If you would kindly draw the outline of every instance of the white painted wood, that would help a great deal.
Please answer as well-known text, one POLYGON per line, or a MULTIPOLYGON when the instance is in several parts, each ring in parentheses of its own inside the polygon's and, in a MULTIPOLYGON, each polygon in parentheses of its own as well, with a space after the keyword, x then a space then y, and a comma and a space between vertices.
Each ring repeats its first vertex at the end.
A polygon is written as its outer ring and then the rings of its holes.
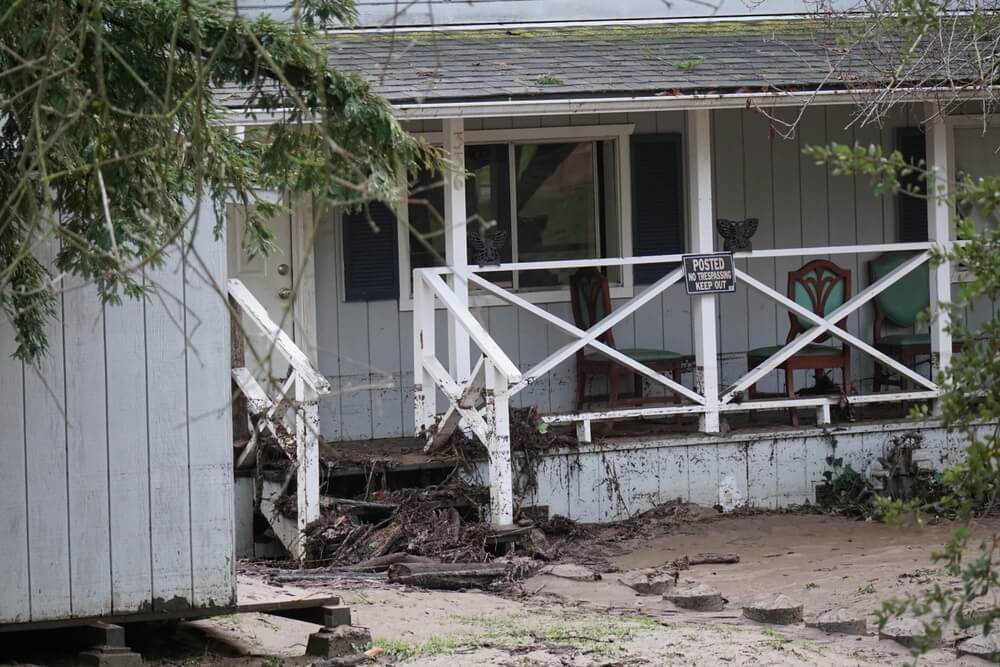
MULTIPOLYGON (((692 252, 700 253, 712 252, 714 245, 714 226, 712 202, 711 139, 711 118, 709 110, 687 112, 687 170, 690 181, 689 196, 689 245, 692 252)), ((720 426, 717 408, 718 400, 718 373, 715 295, 701 295, 692 298, 692 322, 696 369, 695 385, 702 395, 705 412, 700 418, 700 430, 711 433, 718 432, 720 426)))
POLYGON ((425 372, 424 359, 435 354, 436 334, 434 304, 434 296, 421 275, 415 271, 414 276, 413 354, 415 431, 417 437, 423 436, 434 423, 436 414, 436 393, 433 379, 425 372))
POLYGON ((508 390, 509 383, 508 378, 496 368, 492 361, 488 360, 485 365, 485 396, 486 400, 487 428, 485 443, 489 454, 491 519, 494 526, 509 526, 513 524, 513 500, 508 390))
POLYGON ((251 372, 245 367, 231 369, 231 374, 241 392, 245 397, 247 402, 247 409, 251 416, 257 416, 266 414, 273 407, 273 403, 251 372))
MULTIPOLYGON (((446 262, 454 269, 448 276, 448 282, 461 308, 467 310, 469 302, 468 286, 463 267, 468 266, 467 247, 467 230, 464 121, 460 118, 443 120, 443 134, 444 152, 451 167, 446 175, 444 196, 445 242, 446 262)), ((448 324, 448 361, 451 374, 460 382, 464 382, 469 378, 470 366, 469 334, 462 327, 456 314, 449 311, 448 324)))
POLYGON ((260 303, 238 279, 228 279, 227 284, 228 294, 233 297, 243 311, 245 316, 254 326, 269 337, 275 351, 279 352, 298 374, 321 396, 329 392, 329 382, 313 367, 311 362, 302 350, 297 347, 291 337, 274 322, 260 303))
POLYGON ((109 413, 105 388, 105 339, 103 309, 96 289, 76 276, 69 276, 64 280, 65 290, 63 294, 66 412, 66 443, 68 478, 70 576, 74 616, 97 616, 111 613, 112 597, 109 506, 107 417, 109 413))
MULTIPOLYGON (((45 330, 49 347, 47 353, 36 362, 25 368, 24 389, 24 410, 29 550, 29 564, 31 575, 31 620, 70 617, 73 609, 71 586, 68 480, 65 399, 62 311, 61 297, 57 302, 57 316, 45 322, 45 330)), ((43 265, 51 266, 57 251, 56 242, 50 238, 39 243, 36 255, 43 265)), ((53 288, 61 290, 61 283, 56 283, 53 288)))
POLYGON ((929 389, 936 390, 937 385, 853 335, 835 325, 928 259, 928 253, 924 252, 902 263, 881 279, 858 293, 824 319, 745 273, 737 269, 737 279, 742 280, 755 289, 767 295, 796 314, 813 322, 815 326, 801 334, 727 389, 722 402, 729 402, 738 394, 827 331, 929 389))
POLYGON ((292 203, 291 236, 294 286, 293 290, 294 340, 312 362, 318 365, 317 308, 316 273, 314 258, 314 249, 319 227, 323 222, 322 215, 313 209, 313 200, 311 196, 306 196, 292 203))
POLYGON ((297 474, 297 526, 299 535, 294 556, 301 559, 305 556, 304 536, 306 527, 320 517, 319 492, 319 441, 318 394, 313 386, 296 373, 295 391, 296 407, 297 474))
MULTIPOLYGON (((943 109, 939 110, 935 105, 927 104, 924 111, 931 119, 927 124, 926 140, 927 144, 928 193, 934 195, 928 198, 928 239, 947 252, 951 247, 951 230, 949 205, 947 200, 948 192, 949 149, 948 132, 943 109)), ((951 263, 947 260, 930 267, 930 300, 932 365, 936 371, 950 367, 952 352, 952 338, 949 328, 949 317, 947 309, 942 305, 951 302, 951 263)))
POLYGON ((816 421, 818 425, 829 425, 831 422, 831 417, 830 404, 823 404, 818 406, 816 412, 816 421))
POLYGON ((0 469, 0 533, 4 536, 0 566, 0 581, 5 582, 0 593, 0 624, 24 622, 30 619, 29 584, 30 586, 26 465, 24 368, 22 362, 12 357, 17 349, 13 326, 4 314, 0 314, 0 425, 0 455, 4 463, 0 469))
POLYGON ((110 408, 108 423, 108 453, 110 486, 112 609, 117 614, 138 612, 152 600, 152 562, 150 538, 150 506, 149 435, 147 427, 146 334, 143 325, 147 303, 141 300, 124 299, 120 305, 105 305, 105 347, 107 355, 107 403, 110 408))
POLYGON ((147 348, 147 379, 150 487, 151 540, 153 597, 153 611, 189 607, 193 602, 189 468, 189 419, 185 379, 178 370, 187 368, 187 355, 182 254, 177 247, 172 247, 164 265, 147 271, 146 281, 156 291, 146 305, 145 333, 147 348))
POLYGON ((187 386, 190 500, 191 504, 191 544, 193 603, 200 608, 235 604, 236 588, 234 553, 234 479, 232 446, 230 328, 226 290, 227 266, 221 248, 225 248, 225 238, 216 239, 214 229, 216 222, 210 202, 202 201, 198 210, 185 263, 185 327, 188 350, 186 355, 187 377, 197 379, 187 386))
POLYGON ((475 409, 482 396, 485 383, 485 371, 486 357, 481 355, 471 372, 470 379, 464 387, 460 388, 457 398, 448 408, 438 425, 433 436, 423 450, 427 452, 440 445, 445 443, 451 436, 460 423, 462 409, 468 410, 475 409))
POLYGON ((597 337, 607 329, 606 320, 613 319, 618 323, 680 278, 667 280, 679 271, 675 270, 671 274, 657 282, 634 300, 643 299, 639 305, 626 304, 618 308, 609 316, 586 331, 581 330, 573 324, 546 311, 514 294, 476 276, 470 273, 470 281, 482 288, 537 316, 559 329, 579 339, 567 344, 552 354, 529 371, 517 386, 511 388, 514 393, 537 380, 560 363, 569 359, 581 346, 588 345, 623 364, 696 402, 702 402, 702 397, 658 372, 599 341, 597 337), (617 313, 626 313, 616 318, 617 313))
MULTIPOLYGON (((444 282, 439 275, 429 272, 425 272, 423 277, 427 285, 448 308, 449 312, 485 355, 492 360, 511 382, 518 382, 521 378, 520 372, 506 354, 493 340, 482 326, 471 314, 461 300, 444 282)), ((469 377, 466 371, 465 378, 469 377)), ((449 345, 449 351, 453 346, 449 345)))

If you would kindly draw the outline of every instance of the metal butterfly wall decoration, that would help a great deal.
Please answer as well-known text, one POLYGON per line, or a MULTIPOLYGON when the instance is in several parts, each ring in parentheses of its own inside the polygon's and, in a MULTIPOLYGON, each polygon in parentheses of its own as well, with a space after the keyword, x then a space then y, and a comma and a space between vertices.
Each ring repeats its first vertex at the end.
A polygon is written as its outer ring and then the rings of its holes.
POLYGON ((499 265, 501 262, 501 251, 505 243, 507 235, 505 230, 497 229, 492 232, 485 232, 481 234, 477 232, 470 232, 470 236, 475 252, 474 260, 479 266, 499 265))
POLYGON ((752 245, 750 240, 757 230, 759 221, 756 217, 736 221, 724 219, 717 219, 717 230, 724 240, 724 250, 731 252, 740 251, 752 251, 752 245))

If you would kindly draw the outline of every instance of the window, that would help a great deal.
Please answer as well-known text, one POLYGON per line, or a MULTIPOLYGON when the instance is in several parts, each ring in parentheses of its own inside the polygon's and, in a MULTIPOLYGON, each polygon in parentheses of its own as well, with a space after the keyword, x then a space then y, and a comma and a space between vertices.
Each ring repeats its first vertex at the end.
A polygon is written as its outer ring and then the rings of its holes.
MULTIPOLYGON (((904 242, 922 242, 928 240, 928 213, 926 197, 926 179, 917 173, 899 175, 899 181, 902 188, 896 198, 899 241, 904 242)), ((918 127, 897 128, 896 137, 896 147, 906 162, 919 168, 926 168, 926 142, 924 133, 918 127)))
MULTIPOLYGON (((622 252, 616 160, 616 140, 472 144, 466 146, 466 203, 469 261, 473 264, 484 264, 594 258, 622 252)), ((423 173, 411 185, 407 209, 409 220, 409 258, 412 269, 445 263, 443 185, 441 176, 423 173)), ((571 270, 536 270, 485 274, 496 283, 521 290, 550 290, 568 284, 571 270)), ((614 270, 613 280, 620 282, 620 270, 614 270)))

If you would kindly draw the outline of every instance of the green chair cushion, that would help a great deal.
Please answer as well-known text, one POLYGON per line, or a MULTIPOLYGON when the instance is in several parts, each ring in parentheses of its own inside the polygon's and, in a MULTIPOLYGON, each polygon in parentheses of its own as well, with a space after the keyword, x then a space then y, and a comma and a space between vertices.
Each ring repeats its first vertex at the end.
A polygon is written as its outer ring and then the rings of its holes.
MULTIPOLYGON (((832 346, 817 344, 809 344, 793 356, 798 357, 810 357, 842 354, 842 348, 832 346)), ((750 359, 758 359, 763 360, 768 358, 784 347, 783 345, 757 348, 749 351, 748 355, 750 359)))
POLYGON ((887 335, 882 337, 877 341, 877 345, 882 346, 923 346, 930 345, 930 333, 903 333, 887 335))
MULTIPOLYGON (((683 355, 672 351, 643 348, 620 348, 618 351, 635 360, 643 363, 662 361, 676 361, 682 359, 683 355)), ((591 362, 604 362, 611 363, 611 360, 606 356, 598 352, 593 352, 585 354, 585 360, 591 362)))
MULTIPOLYGON (((929 265, 926 261, 919 267, 903 277, 875 297, 878 307, 885 315, 891 324, 898 327, 913 327, 918 315, 929 307, 929 265)), ((872 261, 870 267, 873 280, 879 280, 905 261, 913 257, 913 253, 885 253, 872 261)))

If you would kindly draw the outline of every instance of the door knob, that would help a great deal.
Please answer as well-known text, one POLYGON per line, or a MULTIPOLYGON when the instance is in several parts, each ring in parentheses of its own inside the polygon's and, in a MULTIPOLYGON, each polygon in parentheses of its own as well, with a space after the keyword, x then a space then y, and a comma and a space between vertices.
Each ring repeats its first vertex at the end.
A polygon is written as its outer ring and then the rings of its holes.
POLYGON ((276 268, 278 275, 283 276, 288 275, 290 267, 287 263, 281 263, 276 268))
POLYGON ((278 293, 279 299, 286 300, 290 298, 292 294, 292 290, 289 288, 282 288, 278 293))

